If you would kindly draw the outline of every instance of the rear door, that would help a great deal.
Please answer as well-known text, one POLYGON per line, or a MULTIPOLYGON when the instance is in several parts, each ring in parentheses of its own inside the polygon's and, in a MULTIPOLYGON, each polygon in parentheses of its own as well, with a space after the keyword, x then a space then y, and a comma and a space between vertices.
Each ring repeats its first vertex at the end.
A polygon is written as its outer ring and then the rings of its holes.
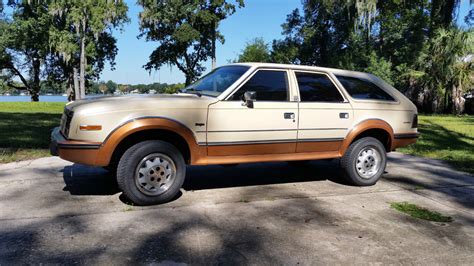
POLYGON ((322 72, 304 71, 297 71, 293 71, 295 82, 297 84, 299 95, 299 117, 297 152, 322 152, 337 151, 348 132, 353 120, 353 113, 351 105, 344 97, 328 74, 322 72))

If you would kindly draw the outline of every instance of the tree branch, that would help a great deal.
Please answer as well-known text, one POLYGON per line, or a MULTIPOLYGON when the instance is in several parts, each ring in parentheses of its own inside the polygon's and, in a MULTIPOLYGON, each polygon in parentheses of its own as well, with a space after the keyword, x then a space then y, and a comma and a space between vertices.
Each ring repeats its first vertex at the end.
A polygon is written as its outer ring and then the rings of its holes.
MULTIPOLYGON (((24 85, 25 89, 28 89, 30 87, 27 80, 26 79, 21 73, 18 69, 16 69, 14 65, 11 62, 7 64, 7 68, 8 68, 14 72, 20 79, 24 85)), ((15 86, 10 86, 13 87, 15 86)))
POLYGON ((7 86, 18 90, 27 90, 27 87, 22 86, 18 86, 11 82, 9 82, 8 81, 7 86))

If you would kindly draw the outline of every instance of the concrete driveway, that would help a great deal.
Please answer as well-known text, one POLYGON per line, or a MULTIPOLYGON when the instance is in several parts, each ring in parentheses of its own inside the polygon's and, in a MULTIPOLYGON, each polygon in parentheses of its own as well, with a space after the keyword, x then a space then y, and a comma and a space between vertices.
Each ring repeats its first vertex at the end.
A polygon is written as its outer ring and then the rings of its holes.
POLYGON ((335 162, 314 162, 304 167, 292 167, 285 163, 251 164, 234 167, 190 167, 182 193, 176 200, 165 205, 142 207, 127 205, 106 173, 100 169, 74 165, 56 158, 48 158, 0 166, 0 264, 38 263, 123 264, 139 263, 152 264, 335 264, 393 263, 398 264, 472 264, 474 260, 474 177, 455 171, 438 161, 391 153, 385 177, 376 186, 362 188, 349 186, 340 182, 340 173, 335 162), (453 217, 455 222, 445 224, 418 220, 391 209, 388 203, 393 201, 408 201, 453 217))

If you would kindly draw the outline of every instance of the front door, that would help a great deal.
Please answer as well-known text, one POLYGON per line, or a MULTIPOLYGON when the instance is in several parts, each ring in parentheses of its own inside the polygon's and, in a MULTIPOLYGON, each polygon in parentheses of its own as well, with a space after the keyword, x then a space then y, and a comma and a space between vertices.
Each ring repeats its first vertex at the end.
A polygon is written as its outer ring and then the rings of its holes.
POLYGON ((298 88, 300 101, 299 106, 299 123, 297 152, 331 152, 338 151, 353 122, 353 113, 351 105, 343 96, 331 79, 327 73, 300 71, 293 71, 298 88))
POLYGON ((207 132, 208 156, 276 154, 292 153, 296 151, 298 103, 292 101, 288 71, 275 69, 259 69, 253 74, 225 100, 209 105, 207 132), (251 108, 243 105, 243 94, 248 91, 256 92, 256 100, 251 108))

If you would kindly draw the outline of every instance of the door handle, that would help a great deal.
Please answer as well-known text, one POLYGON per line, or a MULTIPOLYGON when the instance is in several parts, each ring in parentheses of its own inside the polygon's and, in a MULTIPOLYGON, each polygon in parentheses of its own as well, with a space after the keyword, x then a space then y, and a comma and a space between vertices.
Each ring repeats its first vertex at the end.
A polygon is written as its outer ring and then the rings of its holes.
POLYGON ((349 114, 347 113, 340 113, 339 116, 341 119, 348 119, 349 118, 349 114))
POLYGON ((284 113, 284 119, 290 119, 294 120, 295 118, 295 113, 284 113))

